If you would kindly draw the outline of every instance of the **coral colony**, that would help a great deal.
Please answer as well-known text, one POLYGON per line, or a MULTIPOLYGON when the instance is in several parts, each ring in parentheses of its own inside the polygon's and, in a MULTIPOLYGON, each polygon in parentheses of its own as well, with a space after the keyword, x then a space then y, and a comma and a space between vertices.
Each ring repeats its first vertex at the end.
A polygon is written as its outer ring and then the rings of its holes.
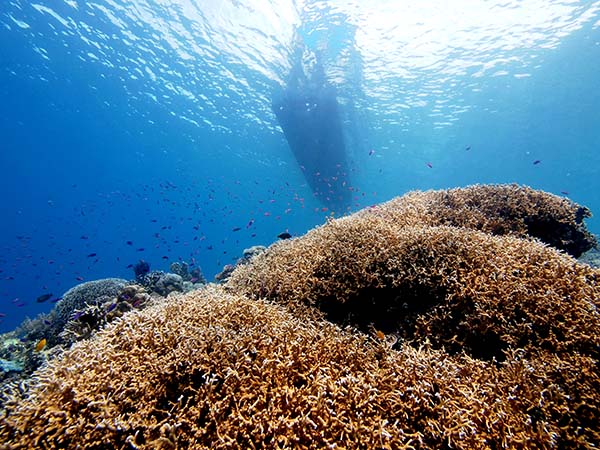
POLYGON ((227 448, 368 449, 593 448, 600 446, 600 358, 599 271, 574 259, 597 244, 582 222, 590 211, 567 199, 513 184, 413 193, 339 219, 332 219, 303 236, 283 239, 265 249, 255 249, 222 274, 222 284, 183 285, 199 275, 178 264, 167 277, 138 266, 136 283, 105 280, 75 288, 90 293, 82 296, 69 291, 52 312, 62 327, 43 330, 43 321, 28 324, 26 361, 38 361, 26 375, 4 381, 0 436, 5 448, 223 449, 227 448))

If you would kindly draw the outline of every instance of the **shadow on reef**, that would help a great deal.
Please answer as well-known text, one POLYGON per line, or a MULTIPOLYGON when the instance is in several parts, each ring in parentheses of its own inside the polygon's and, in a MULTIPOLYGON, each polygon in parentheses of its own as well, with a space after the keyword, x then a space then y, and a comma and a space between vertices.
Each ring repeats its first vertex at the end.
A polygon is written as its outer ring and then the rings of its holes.
POLYGON ((120 449, 335 448, 422 449, 597 448, 600 444, 600 285, 600 272, 575 260, 561 250, 578 253, 596 244, 583 225, 580 205, 549 194, 518 186, 476 186, 448 191, 415 192, 376 207, 328 222, 303 236, 279 242, 239 263, 226 283, 154 300, 143 310, 124 314, 90 338, 82 340, 41 366, 25 384, 5 391, 0 414, 0 440, 8 448, 113 448, 120 449), (558 224, 556 236, 548 226, 531 228, 530 223, 558 224), (562 250, 548 246, 537 239, 555 243, 562 250))

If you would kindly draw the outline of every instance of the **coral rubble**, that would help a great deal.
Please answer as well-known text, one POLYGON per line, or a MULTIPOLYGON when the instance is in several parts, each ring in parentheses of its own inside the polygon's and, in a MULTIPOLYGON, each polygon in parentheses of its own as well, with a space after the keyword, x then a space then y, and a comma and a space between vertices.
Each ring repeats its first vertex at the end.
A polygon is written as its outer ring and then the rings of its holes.
POLYGON ((600 311, 600 271, 579 263, 561 250, 576 254, 594 242, 582 223, 582 208, 544 193, 514 186, 481 186, 458 190, 412 194, 344 218, 331 221, 299 238, 281 241, 236 268, 226 284, 156 300, 143 310, 130 310, 89 338, 80 341, 38 370, 21 391, 8 395, 0 412, 0 440, 6 448, 117 448, 121 449, 330 448, 463 448, 597 448, 600 444, 600 311))

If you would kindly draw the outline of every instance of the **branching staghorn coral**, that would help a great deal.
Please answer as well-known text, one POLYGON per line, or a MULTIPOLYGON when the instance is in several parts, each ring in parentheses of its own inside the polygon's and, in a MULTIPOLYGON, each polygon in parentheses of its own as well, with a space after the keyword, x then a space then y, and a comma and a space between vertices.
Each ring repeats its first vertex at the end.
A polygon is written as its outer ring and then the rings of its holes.
MULTIPOLYGON (((93 336, 76 344, 36 372, 26 393, 9 395, 0 414, 0 448, 115 448, 119 449, 378 448, 382 449, 593 448, 600 446, 600 403, 599 272, 530 237, 552 243, 552 232, 533 233, 529 223, 557 223, 559 228, 586 230, 571 215, 579 206, 564 202, 565 211, 548 206, 561 199, 514 187, 470 188, 471 204, 453 201, 458 214, 442 215, 448 204, 430 196, 431 204, 417 194, 325 224, 302 237, 277 243, 236 270, 227 284, 154 302, 144 310, 127 312, 93 336), (498 188, 530 200, 526 215, 515 208, 512 220, 498 199, 484 198, 496 207, 481 207, 483 192, 498 194, 498 188)), ((513 206, 513 196, 503 201, 513 206)))
POLYGON ((578 443, 598 441, 597 425, 590 422, 597 410, 597 372, 590 358, 575 354, 562 358, 543 351, 531 361, 515 350, 499 365, 461 355, 453 356, 424 344, 417 348, 402 344, 396 351, 383 341, 321 321, 304 320, 275 305, 228 294, 217 288, 208 288, 125 315, 90 339, 78 343, 35 375, 28 397, 8 404, 0 423, 0 438, 7 448, 106 448, 182 448, 201 449, 250 448, 442 448, 511 448, 534 445, 544 449, 559 445, 575 448, 578 443), (586 415, 573 415, 573 407, 586 403, 586 415))
POLYGON ((373 215, 398 226, 435 226, 446 225, 478 230, 497 235, 511 235, 536 238, 549 245, 577 257, 597 245, 596 239, 586 228, 583 220, 592 214, 587 208, 577 204, 567 198, 523 186, 512 185, 475 185, 469 187, 435 191, 414 191, 380 205, 360 211, 355 216, 373 215))

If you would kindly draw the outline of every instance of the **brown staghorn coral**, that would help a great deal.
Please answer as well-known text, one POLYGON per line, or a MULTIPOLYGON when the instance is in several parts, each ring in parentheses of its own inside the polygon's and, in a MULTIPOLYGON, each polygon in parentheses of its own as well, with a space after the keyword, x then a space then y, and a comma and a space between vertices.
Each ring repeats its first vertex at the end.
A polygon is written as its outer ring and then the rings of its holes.
POLYGON ((505 228, 494 226, 493 214, 460 214, 448 221, 422 198, 400 213, 392 202, 327 224, 298 239, 279 243, 237 270, 224 290, 215 287, 166 300, 141 311, 127 313, 90 339, 78 343, 37 372, 27 393, 14 393, 0 414, 0 440, 6 448, 303 448, 465 448, 597 448, 600 444, 600 387, 598 321, 598 272, 538 242, 448 226, 431 225, 449 224, 526 237, 531 230, 519 227, 532 212, 511 224, 499 214, 505 228), (376 327, 375 338, 330 324, 315 306, 337 321, 376 327), (241 292, 253 297, 268 297, 292 308, 242 297, 241 292), (393 331, 410 342, 380 332, 393 331))
POLYGON ((414 191, 380 205, 358 212, 355 216, 374 215, 400 226, 428 225, 432 226, 447 225, 479 230, 498 235, 511 234, 522 237, 530 236, 538 239, 575 257, 579 256, 597 244, 595 237, 586 229, 583 220, 592 215, 588 209, 575 203, 569 199, 527 187, 513 185, 475 185, 470 187, 436 191, 414 191))
POLYGON ((275 244, 265 253, 255 258, 250 265, 238 268, 232 275, 227 287, 251 296, 268 298, 290 305, 314 305, 332 321, 359 326, 365 331, 370 326, 419 342, 427 338, 436 346, 453 352, 464 351, 477 358, 503 358, 503 350, 510 347, 532 349, 542 348, 554 352, 578 352, 596 358, 600 357, 600 337, 589 329, 599 329, 600 273, 553 249, 536 242, 505 236, 494 236, 481 232, 450 227, 399 227, 371 215, 365 214, 332 221, 300 238, 275 244))
POLYGON ((176 449, 323 448, 526 448, 578 447, 598 441, 597 425, 589 426, 597 411, 598 374, 589 358, 577 354, 561 359, 544 352, 531 362, 515 351, 500 366, 463 355, 453 356, 425 345, 419 348, 402 345, 398 352, 382 341, 321 321, 302 320, 278 306, 229 294, 215 287, 181 296, 123 316, 89 340, 78 343, 37 373, 27 399, 8 405, 0 424, 2 448, 176 449), (570 413, 579 405, 587 407, 580 416, 570 413))

